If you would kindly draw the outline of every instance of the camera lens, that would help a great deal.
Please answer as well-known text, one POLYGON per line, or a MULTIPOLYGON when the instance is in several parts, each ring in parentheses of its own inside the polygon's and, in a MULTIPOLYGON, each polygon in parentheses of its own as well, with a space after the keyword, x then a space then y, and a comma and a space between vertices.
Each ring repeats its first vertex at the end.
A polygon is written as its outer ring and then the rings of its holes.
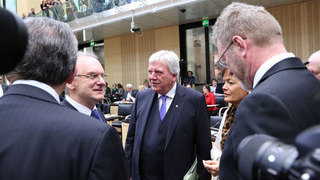
POLYGON ((245 138, 240 144, 237 152, 238 166, 239 171, 242 177, 249 180, 254 179, 268 180, 269 179, 285 179, 290 168, 298 156, 298 151, 294 146, 288 145, 281 142, 276 139, 266 135, 253 135, 245 138))

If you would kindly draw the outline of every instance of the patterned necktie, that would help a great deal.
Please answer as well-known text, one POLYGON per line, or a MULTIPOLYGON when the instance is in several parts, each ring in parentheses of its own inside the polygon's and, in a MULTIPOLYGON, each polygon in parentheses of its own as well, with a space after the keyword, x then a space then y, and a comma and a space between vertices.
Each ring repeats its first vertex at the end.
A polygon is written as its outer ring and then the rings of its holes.
POLYGON ((161 105, 159 113, 160 113, 160 120, 162 121, 166 113, 166 100, 167 96, 165 96, 161 95, 162 103, 162 105, 161 105))
POLYGON ((102 120, 97 109, 93 109, 95 110, 92 110, 91 115, 91 117, 93 117, 97 119, 102 122, 102 120))

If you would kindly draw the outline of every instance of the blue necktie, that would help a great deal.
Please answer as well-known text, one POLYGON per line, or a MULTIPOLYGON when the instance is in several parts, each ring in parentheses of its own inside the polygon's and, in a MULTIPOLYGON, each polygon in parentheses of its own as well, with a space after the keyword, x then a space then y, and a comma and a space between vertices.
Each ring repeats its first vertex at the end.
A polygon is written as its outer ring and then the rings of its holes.
POLYGON ((92 110, 91 115, 91 117, 93 117, 97 119, 102 122, 102 120, 97 109, 93 109, 95 110, 92 110))
POLYGON ((161 105, 159 113, 160 113, 160 120, 162 121, 166 113, 166 100, 167 96, 165 96, 161 95, 162 103, 162 105, 161 105))

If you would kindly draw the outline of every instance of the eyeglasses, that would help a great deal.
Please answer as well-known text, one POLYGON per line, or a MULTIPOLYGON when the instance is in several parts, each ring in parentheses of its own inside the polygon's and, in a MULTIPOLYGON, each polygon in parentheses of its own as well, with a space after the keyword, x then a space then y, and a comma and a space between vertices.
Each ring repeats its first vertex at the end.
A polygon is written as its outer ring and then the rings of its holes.
POLYGON ((103 78, 108 76, 104 74, 99 74, 94 73, 85 75, 81 74, 76 74, 75 77, 84 77, 88 78, 92 80, 94 80, 98 79, 99 75, 102 79, 103 78))
POLYGON ((224 56, 227 51, 231 46, 233 43, 233 41, 231 41, 231 42, 226 49, 222 54, 218 60, 217 63, 218 65, 224 68, 227 68, 227 64, 225 58, 224 60, 224 56))

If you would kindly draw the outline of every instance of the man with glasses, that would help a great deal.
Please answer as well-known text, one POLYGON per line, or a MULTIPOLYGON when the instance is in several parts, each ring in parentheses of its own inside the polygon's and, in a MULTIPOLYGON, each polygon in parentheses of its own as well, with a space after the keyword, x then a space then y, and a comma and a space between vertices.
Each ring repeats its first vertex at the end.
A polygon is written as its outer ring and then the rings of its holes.
POLYGON ((220 64, 227 66, 241 82, 242 86, 247 90, 251 90, 251 93, 240 103, 235 116, 234 123, 228 133, 220 163, 220 172, 219 176, 221 180, 239 179, 235 154, 240 143, 246 136, 258 133, 274 136, 284 142, 290 144, 294 143, 295 137, 298 133, 307 128, 319 123, 320 115, 318 108, 320 105, 319 95, 320 91, 320 84, 305 67, 300 59, 296 58, 293 53, 288 53, 284 45, 283 40, 281 27, 275 18, 262 7, 249 5, 242 3, 232 3, 224 9, 213 28, 213 41, 218 49, 218 53, 222 56, 219 60, 220 64))
POLYGON ((67 84, 67 93, 66 97, 61 104, 71 109, 76 110, 82 113, 95 118, 104 123, 105 118, 102 112, 96 108, 96 104, 104 99, 105 89, 106 84, 104 78, 105 76, 103 67, 97 59, 97 56, 91 53, 78 52, 78 57, 76 65, 75 76, 72 82, 67 84))
MULTIPOLYGON (((99 122, 90 117, 61 106, 59 96, 65 88, 67 82, 71 83, 74 78, 85 78, 81 77, 75 77, 74 73, 76 61, 78 43, 69 25, 65 23, 46 18, 28 18, 24 21, 27 26, 29 35, 28 46, 23 58, 17 65, 14 71, 17 79, 0 99, 0 152, 1 156, 0 171, 0 179, 21 180, 89 180, 107 179, 116 180, 125 180, 129 179, 127 164, 118 134, 113 128, 104 123, 99 122)), ((97 71, 100 77, 104 72, 97 71)))
POLYGON ((308 69, 320 82, 320 51, 316 51, 318 52, 313 53, 310 57, 308 61, 308 69))

